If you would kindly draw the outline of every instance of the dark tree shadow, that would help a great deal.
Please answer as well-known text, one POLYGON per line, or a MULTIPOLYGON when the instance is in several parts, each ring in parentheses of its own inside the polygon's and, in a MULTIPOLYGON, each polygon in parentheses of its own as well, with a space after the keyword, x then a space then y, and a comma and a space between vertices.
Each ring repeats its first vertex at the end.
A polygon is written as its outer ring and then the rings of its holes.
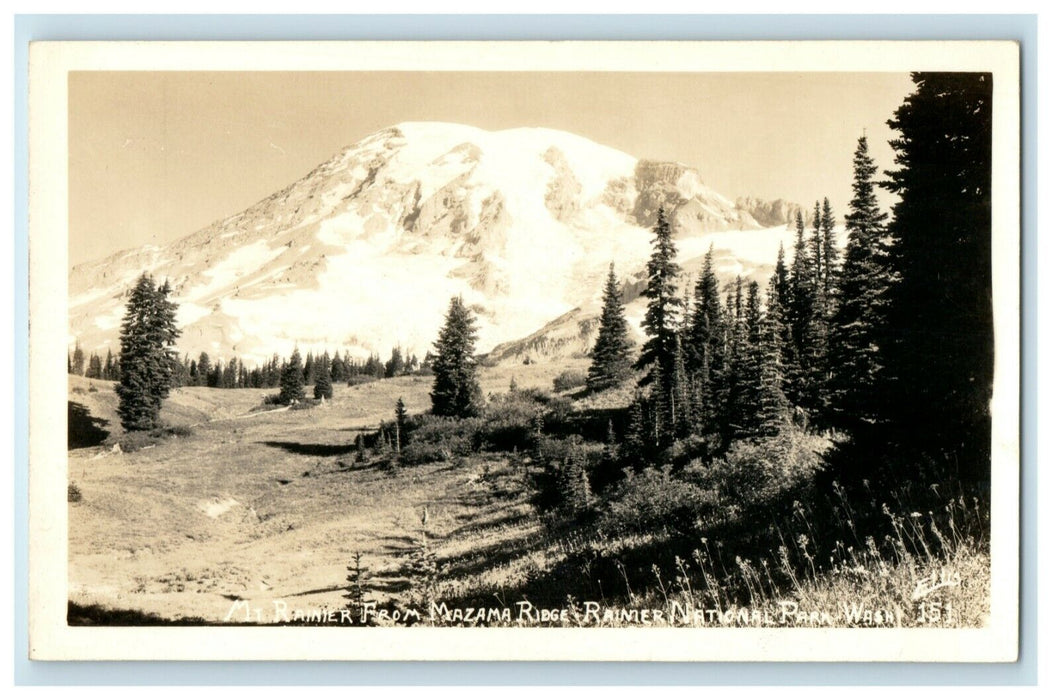
POLYGON ((353 445, 335 445, 291 442, 279 441, 264 441, 259 443, 267 446, 281 449, 294 454, 309 456, 326 457, 336 456, 352 452, 357 448, 353 445))
POLYGON ((129 609, 121 609, 109 608, 95 604, 84 605, 69 601, 68 606, 67 624, 71 626, 195 626, 215 624, 196 617, 180 617, 173 619, 164 618, 152 613, 129 609))
POLYGON ((92 416, 85 405, 68 400, 68 449, 76 449, 100 445, 111 434, 102 427, 108 425, 109 421, 92 416))

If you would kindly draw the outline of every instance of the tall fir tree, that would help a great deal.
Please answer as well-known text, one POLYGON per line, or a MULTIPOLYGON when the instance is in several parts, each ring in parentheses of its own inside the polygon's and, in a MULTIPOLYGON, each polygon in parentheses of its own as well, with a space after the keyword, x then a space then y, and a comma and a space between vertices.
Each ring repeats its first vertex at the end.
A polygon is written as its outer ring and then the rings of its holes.
POLYGON ((734 440, 752 435, 754 416, 756 412, 753 402, 756 395, 756 375, 750 337, 750 305, 744 294, 742 277, 737 277, 735 284, 734 294, 729 296, 732 301, 728 344, 729 366, 727 399, 721 427, 722 447, 734 440))
POLYGON ((718 432, 719 408, 723 405, 723 397, 727 380, 727 361, 725 345, 726 333, 724 311, 720 297, 718 280, 713 267, 713 249, 712 244, 704 258, 703 265, 694 290, 692 316, 685 351, 694 399, 694 411, 698 430, 705 434, 718 432))
POLYGON ((892 288, 885 332, 881 336, 885 372, 889 378, 885 415, 902 443, 925 452, 965 482, 989 479, 994 345, 991 287, 991 195, 993 82, 991 74, 967 73, 912 73, 915 89, 887 124, 900 135, 891 141, 897 165, 883 185, 900 198, 893 210, 891 261, 897 280, 892 288))
POLYGON ((674 438, 676 403, 674 395, 677 370, 676 366, 680 300, 677 296, 678 267, 675 261, 676 254, 669 223, 661 206, 654 230, 653 251, 647 266, 647 285, 643 293, 648 301, 643 326, 647 338, 635 367, 639 370, 649 369, 640 385, 650 385, 651 392, 653 431, 656 447, 667 446, 674 438))
POLYGON ((822 226, 823 221, 820 202, 816 201, 814 205, 812 220, 812 230, 809 239, 810 260, 812 267, 812 284, 814 293, 818 292, 819 287, 822 276, 823 265, 822 226))
POLYGON ((297 403, 304 400, 304 379, 301 354, 296 346, 282 370, 280 381, 280 393, 281 401, 285 404, 297 403))
POLYGON ((629 333, 613 263, 611 263, 603 291, 603 304, 597 338, 591 354, 592 362, 588 371, 587 388, 592 391, 598 391, 618 385, 631 374, 631 357, 629 333))
POLYGON ((783 244, 781 241, 779 248, 773 277, 770 280, 769 296, 768 300, 770 304, 775 304, 778 309, 785 310, 790 302, 790 280, 789 273, 786 262, 786 255, 783 244))
POLYGON ((474 351, 478 334, 472 312, 465 306, 461 297, 452 297, 444 324, 434 345, 436 356, 433 363, 435 379, 431 393, 432 413, 443 416, 467 417, 478 414, 482 402, 481 391, 476 374, 477 368, 474 351))
POLYGON ((118 414, 125 430, 145 430, 158 427, 161 404, 168 396, 172 381, 174 351, 173 346, 179 334, 175 323, 176 305, 168 299, 169 289, 168 282, 156 288, 153 278, 144 272, 130 292, 121 328, 121 376, 116 391, 119 398, 118 414))
MULTIPOLYGON (((757 356, 756 365, 757 374, 756 383, 757 395, 755 403, 756 413, 754 419, 755 433, 759 436, 776 436, 790 424, 790 405, 785 393, 784 368, 782 347, 785 342, 783 300, 783 269, 779 264, 769 283, 765 311, 759 327, 756 349, 757 356)), ((783 252, 780 248, 781 262, 783 252)))
POLYGON ((790 333, 790 343, 785 347, 784 360, 787 370, 785 381, 787 397, 796 405, 804 405, 807 392, 807 382, 804 353, 807 344, 808 330, 812 319, 815 293, 814 271, 815 263, 815 255, 805 237, 805 226, 801 211, 796 214, 796 237, 789 279, 788 302, 785 307, 786 315, 786 323, 790 333))
POLYGON ((821 316, 829 322, 836 306, 839 265, 839 256, 835 231, 835 218, 829 200, 826 196, 823 201, 820 220, 821 232, 820 242, 821 252, 821 267, 818 291, 822 305, 821 316))
POLYGON ((869 155, 866 136, 858 138, 854 159, 853 194, 845 220, 848 237, 844 259, 837 285, 837 301, 832 323, 831 342, 828 349, 831 374, 828 390, 830 401, 830 421, 846 429, 853 429, 865 423, 874 424, 878 419, 878 384, 882 369, 879 337, 885 318, 885 297, 891 283, 885 245, 887 215, 881 211, 876 196, 874 178, 878 168, 869 155))
POLYGON ((797 219, 796 243, 790 274, 786 324, 789 328, 790 342, 784 353, 786 394, 793 404, 804 409, 814 417, 820 414, 824 401, 824 382, 826 378, 826 355, 828 319, 825 291, 825 260, 828 256, 824 242, 827 235, 833 237, 833 220, 829 224, 830 206, 826 207, 827 217, 818 202, 814 206, 811 233, 807 242, 804 236, 804 223, 799 215, 797 219), (826 233, 826 226, 832 229, 831 235, 826 233))

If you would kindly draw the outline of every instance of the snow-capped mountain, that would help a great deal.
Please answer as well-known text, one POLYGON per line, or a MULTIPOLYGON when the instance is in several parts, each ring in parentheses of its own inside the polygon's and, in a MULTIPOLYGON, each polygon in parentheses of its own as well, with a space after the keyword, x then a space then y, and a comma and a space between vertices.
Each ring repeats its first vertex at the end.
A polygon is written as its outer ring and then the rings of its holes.
POLYGON ((70 274, 70 337, 89 352, 116 346, 127 291, 143 270, 170 281, 179 310, 181 351, 256 360, 293 348, 386 352, 394 343, 422 355, 433 342, 450 297, 459 293, 479 314, 479 352, 530 335, 575 309, 588 315, 595 306, 609 262, 633 287, 650 253, 651 231, 659 205, 670 213, 682 260, 692 266, 713 240, 723 275, 775 262, 776 244, 792 235, 782 226, 764 231, 749 211, 708 188, 694 169, 681 164, 644 161, 566 132, 528 128, 491 132, 456 124, 404 123, 376 133, 337 154, 297 182, 245 210, 167 246, 133 249, 73 268, 70 274))

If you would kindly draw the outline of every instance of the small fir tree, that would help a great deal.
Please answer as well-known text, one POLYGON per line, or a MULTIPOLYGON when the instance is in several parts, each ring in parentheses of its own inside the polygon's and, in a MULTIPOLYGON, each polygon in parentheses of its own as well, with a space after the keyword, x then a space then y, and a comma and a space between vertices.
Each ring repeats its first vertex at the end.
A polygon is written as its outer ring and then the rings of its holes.
POLYGON ((73 353, 72 368, 72 373, 79 376, 83 375, 85 370, 85 362, 84 353, 78 341, 75 341, 75 348, 73 353))
POLYGON ((476 374, 477 366, 473 355, 477 334, 473 316, 460 297, 452 297, 444 324, 434 345, 436 356, 433 362, 434 382, 431 394, 432 414, 444 416, 467 417, 478 413, 482 399, 476 374))
POLYGON ((407 421, 407 411, 402 397, 399 397, 395 405, 395 450, 398 457, 400 457, 404 431, 404 427, 407 421))
POLYGON ((598 336, 592 352, 592 363, 588 371, 587 387, 592 391, 597 391, 618 385, 631 374, 631 366, 628 327, 613 264, 611 262, 603 293, 603 305, 598 336))
POLYGON ((283 368, 280 383, 280 390, 281 401, 287 405, 298 403, 304 399, 304 391, 302 361, 299 349, 295 347, 289 360, 283 368))
POLYGON ((325 351, 324 356, 317 358, 314 369, 314 387, 313 394, 315 399, 320 400, 322 399, 331 400, 333 395, 333 388, 331 376, 331 362, 325 351))

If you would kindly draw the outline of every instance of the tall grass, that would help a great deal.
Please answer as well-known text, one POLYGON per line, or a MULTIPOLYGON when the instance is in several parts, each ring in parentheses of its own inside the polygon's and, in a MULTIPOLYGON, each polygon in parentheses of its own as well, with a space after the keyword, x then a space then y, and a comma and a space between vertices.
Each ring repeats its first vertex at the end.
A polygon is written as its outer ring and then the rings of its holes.
MULTIPOLYGON (((499 595, 506 601, 526 599, 540 606, 568 606, 571 612, 566 624, 599 624, 574 615, 585 600, 623 608, 666 610, 666 625, 976 627, 987 623, 989 612, 989 512, 977 497, 964 494, 957 485, 903 483, 900 487, 883 487, 862 479, 855 487, 841 485, 823 465, 832 437, 795 435, 781 437, 772 444, 743 445, 708 466, 693 464, 676 473, 666 468, 627 473, 624 480, 595 504, 596 516, 591 520, 545 518, 546 529, 518 563, 479 579, 445 579, 442 598, 459 605, 495 605, 499 595), (757 485, 751 489, 726 488, 742 479, 757 485)), ((643 624, 636 621, 613 619, 608 624, 643 624)))

